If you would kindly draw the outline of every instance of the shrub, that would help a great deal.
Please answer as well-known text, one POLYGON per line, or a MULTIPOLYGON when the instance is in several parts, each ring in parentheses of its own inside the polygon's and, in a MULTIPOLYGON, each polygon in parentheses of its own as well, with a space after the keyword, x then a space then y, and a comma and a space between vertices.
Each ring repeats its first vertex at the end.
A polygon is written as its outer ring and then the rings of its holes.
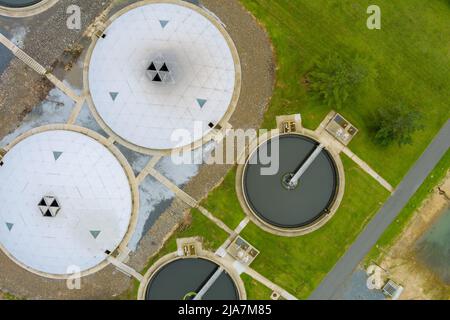
POLYGON ((337 53, 333 53, 324 58, 316 61, 312 69, 307 75, 307 80, 309 84, 309 90, 315 97, 331 108, 342 109, 346 102, 356 91, 363 83, 369 79, 373 71, 368 62, 358 56, 354 56, 351 60, 347 60, 337 53))
POLYGON ((376 143, 382 146, 387 146, 394 142, 397 142, 399 146, 412 143, 412 135, 417 131, 423 129, 421 122, 422 115, 417 111, 412 108, 408 108, 403 104, 398 104, 391 106, 382 108, 378 110, 375 119, 374 128, 374 139, 376 143))

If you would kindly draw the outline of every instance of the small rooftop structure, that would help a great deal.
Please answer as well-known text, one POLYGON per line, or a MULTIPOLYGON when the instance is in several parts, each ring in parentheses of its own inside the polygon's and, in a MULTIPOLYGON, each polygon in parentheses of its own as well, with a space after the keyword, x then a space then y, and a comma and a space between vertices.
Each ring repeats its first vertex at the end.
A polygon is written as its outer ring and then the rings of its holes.
POLYGON ((203 248, 202 243, 200 239, 196 237, 192 237, 188 238, 177 238, 176 242, 177 244, 177 250, 178 256, 182 257, 197 256, 202 254, 203 252, 203 248))
POLYGON ((290 115, 276 116, 277 127, 281 133, 293 133, 298 132, 301 130, 302 126, 302 118, 300 114, 294 114, 290 115))
POLYGON ((391 298, 393 299, 391 300, 397 300, 400 296, 403 291, 404 288, 392 280, 389 280, 385 285, 382 290, 385 295, 391 298))
POLYGON ((354 137, 358 132, 358 129, 355 127, 341 115, 339 113, 335 113, 331 120, 326 126, 325 130, 340 142, 345 145, 348 145, 354 137))
POLYGON ((250 265, 259 254, 260 252, 245 240, 242 237, 238 236, 229 246, 226 251, 234 258, 246 266, 250 265))

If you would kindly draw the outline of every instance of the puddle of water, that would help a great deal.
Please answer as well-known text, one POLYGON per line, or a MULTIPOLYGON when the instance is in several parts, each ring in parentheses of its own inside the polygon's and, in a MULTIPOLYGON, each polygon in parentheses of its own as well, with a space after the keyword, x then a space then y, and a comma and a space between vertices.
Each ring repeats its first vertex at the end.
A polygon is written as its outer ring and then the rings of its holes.
POLYGON ((76 125, 84 127, 94 131, 107 138, 108 138, 108 136, 104 131, 98 124, 92 115, 87 104, 87 102, 85 102, 79 114, 75 123, 76 125))
POLYGON ((334 299, 347 300, 385 300, 385 297, 381 290, 371 290, 367 288, 367 275, 365 271, 360 269, 356 269, 352 274, 344 283, 341 289, 335 294, 334 299))
POLYGON ((128 246, 132 251, 136 250, 141 239, 148 231, 161 214, 169 207, 175 196, 171 191, 151 176, 147 176, 139 186, 140 202, 137 225, 128 246))
POLYGON ((0 45, 0 76, 6 68, 13 57, 12 53, 5 47, 1 44, 0 45))
POLYGON ((417 243, 417 255, 422 262, 446 284, 450 284, 450 207, 445 210, 442 216, 438 219, 430 229, 417 243))
MULTIPOLYGON (((0 32, 9 39, 17 46, 23 49, 24 45, 24 41, 28 31, 26 27, 18 25, 11 28, 7 30, 4 28, 0 27, 0 32)), ((14 56, 6 47, 0 44, 0 76, 7 67, 14 56)), ((0 5, 2 1, 0 0, 0 5)))
POLYGON ((69 118, 75 103, 61 91, 55 87, 49 93, 45 100, 35 107, 33 109, 24 119, 21 125, 13 132, 4 137, 0 142, 0 147, 4 147, 10 143, 16 138, 22 134, 34 128, 55 123, 66 123, 69 118))
POLYGON ((116 142, 114 144, 121 152, 125 157, 131 166, 136 176, 141 172, 152 158, 151 156, 142 154, 131 150, 120 144, 116 142))

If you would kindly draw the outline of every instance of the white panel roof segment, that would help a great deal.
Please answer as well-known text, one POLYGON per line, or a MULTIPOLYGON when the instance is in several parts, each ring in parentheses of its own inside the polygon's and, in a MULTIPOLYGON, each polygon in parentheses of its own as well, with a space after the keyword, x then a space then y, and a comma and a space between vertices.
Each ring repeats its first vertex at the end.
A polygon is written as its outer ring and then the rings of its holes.
POLYGON ((131 220, 132 204, 131 188, 125 172, 120 163, 108 149, 95 140, 80 133, 70 131, 56 130, 36 134, 23 140, 13 147, 4 157, 4 164, 0 169, 0 242, 6 251, 20 263, 36 271, 54 275, 66 275, 70 266, 78 266, 82 272, 92 268, 106 259, 105 250, 113 252, 123 240, 131 220), (56 197, 61 209, 55 217, 44 217, 38 205, 44 196, 56 197))
POLYGON ((192 9, 181 5, 165 3, 155 3, 132 9, 115 20, 105 31, 106 37, 98 40, 92 53, 88 75, 90 91, 95 108, 106 125, 119 136, 132 144, 149 149, 164 150, 182 147, 196 141, 211 131, 210 124, 217 125, 227 112, 235 92, 236 71, 232 52, 223 34, 209 19, 192 9), (147 71, 152 62, 156 62, 157 72, 165 62, 170 74, 170 81, 162 83, 155 82, 148 76, 147 71), (184 129, 191 133, 189 139, 182 143, 173 139, 172 135, 176 129, 184 129), (201 121, 202 135, 194 136, 195 121, 201 121))

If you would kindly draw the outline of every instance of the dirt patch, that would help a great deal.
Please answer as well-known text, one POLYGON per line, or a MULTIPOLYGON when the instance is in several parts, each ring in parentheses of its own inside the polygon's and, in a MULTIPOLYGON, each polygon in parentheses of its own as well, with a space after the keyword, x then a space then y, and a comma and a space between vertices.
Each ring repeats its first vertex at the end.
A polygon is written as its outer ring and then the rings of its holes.
POLYGON ((46 97, 53 86, 48 80, 30 69, 20 61, 14 60, 6 71, 1 75, 0 80, 0 136, 2 137, 14 130, 27 114, 46 97))
POLYGON ((406 300, 417 299, 423 300, 440 299, 446 300, 450 298, 450 286, 446 285, 432 272, 417 259, 415 252, 415 245, 419 238, 423 236, 437 220, 449 205, 448 195, 450 195, 450 171, 441 186, 437 187, 416 213, 414 217, 398 240, 389 250, 384 256, 380 266, 389 272, 389 277, 403 285, 405 288, 401 298, 406 300))

